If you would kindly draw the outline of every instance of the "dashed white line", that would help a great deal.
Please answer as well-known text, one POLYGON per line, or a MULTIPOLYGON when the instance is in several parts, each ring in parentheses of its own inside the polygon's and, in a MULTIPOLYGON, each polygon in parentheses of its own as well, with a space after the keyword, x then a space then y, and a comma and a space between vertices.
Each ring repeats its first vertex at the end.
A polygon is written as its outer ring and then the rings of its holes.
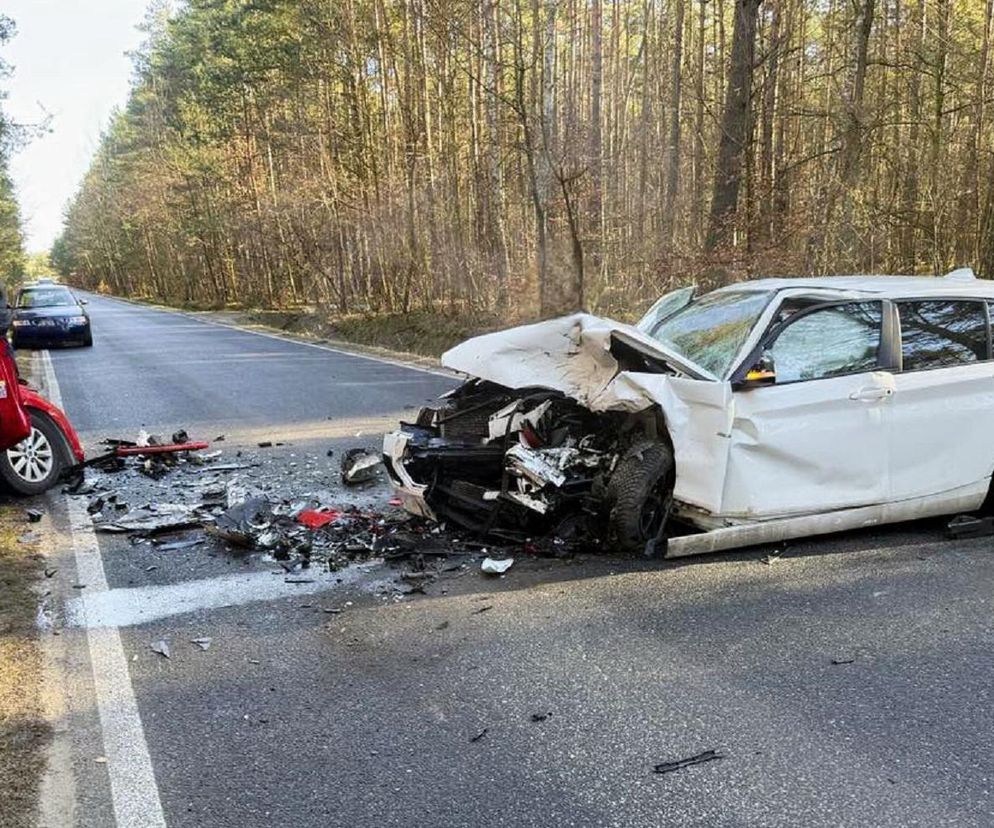
MULTIPOLYGON (((165 828, 165 817, 119 631, 116 627, 87 627, 87 638, 112 796, 112 805, 118 828, 165 828)), ((80 583, 86 584, 86 592, 78 611, 85 619, 88 601, 99 601, 99 596, 109 590, 92 521, 83 503, 77 499, 66 498, 75 562, 80 583)), ((50 400, 61 407, 61 396, 50 354, 43 350, 42 363, 45 391, 50 400)))

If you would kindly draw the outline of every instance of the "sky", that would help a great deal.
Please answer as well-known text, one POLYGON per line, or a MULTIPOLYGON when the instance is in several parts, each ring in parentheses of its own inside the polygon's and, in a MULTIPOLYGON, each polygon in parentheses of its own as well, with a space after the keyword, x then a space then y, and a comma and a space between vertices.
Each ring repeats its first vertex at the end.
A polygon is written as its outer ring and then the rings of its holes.
POLYGON ((9 96, 3 107, 15 122, 36 123, 51 115, 51 133, 34 140, 13 157, 11 170, 19 196, 29 252, 46 251, 61 231, 63 211, 84 175, 113 109, 126 103, 131 75, 131 63, 125 53, 138 47, 144 36, 135 28, 143 19, 147 0, 0 0, 0 11, 17 23, 17 35, 5 48, 4 58, 14 66, 14 76, 4 82, 9 96))

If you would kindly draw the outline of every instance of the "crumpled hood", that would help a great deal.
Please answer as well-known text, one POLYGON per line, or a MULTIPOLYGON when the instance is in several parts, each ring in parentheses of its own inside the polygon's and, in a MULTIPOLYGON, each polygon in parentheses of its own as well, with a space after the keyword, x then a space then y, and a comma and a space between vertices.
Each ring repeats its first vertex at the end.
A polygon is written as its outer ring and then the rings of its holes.
POLYGON ((629 325, 583 313, 572 315, 475 337, 445 352, 441 363, 451 369, 511 388, 542 387, 558 390, 594 411, 630 406, 621 406, 608 389, 619 374, 620 364, 611 351, 613 344, 620 343, 683 374, 698 379, 716 379, 713 375, 629 325))

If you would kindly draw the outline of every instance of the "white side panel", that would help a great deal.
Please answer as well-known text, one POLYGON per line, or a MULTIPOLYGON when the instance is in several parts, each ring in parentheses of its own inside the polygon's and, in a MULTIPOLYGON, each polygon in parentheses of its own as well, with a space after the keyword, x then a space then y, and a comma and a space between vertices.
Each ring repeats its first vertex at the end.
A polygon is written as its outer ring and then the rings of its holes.
POLYGON ((722 516, 752 519, 766 519, 794 514, 809 514, 879 503, 887 499, 887 440, 884 419, 891 375, 878 372, 771 386, 735 392, 735 412, 724 494, 720 511, 722 516))
POLYGON ((955 367, 904 373, 895 376, 895 393, 890 405, 890 443, 891 499, 901 499, 928 495, 988 479, 994 466, 994 363, 987 362, 955 367))
POLYGON ((893 503, 887 503, 833 512, 746 524, 670 539, 668 543, 665 557, 670 558, 707 553, 761 544, 774 543, 784 540, 869 527, 942 515, 951 515, 975 509, 986 493, 986 484, 982 483, 938 495, 893 503))

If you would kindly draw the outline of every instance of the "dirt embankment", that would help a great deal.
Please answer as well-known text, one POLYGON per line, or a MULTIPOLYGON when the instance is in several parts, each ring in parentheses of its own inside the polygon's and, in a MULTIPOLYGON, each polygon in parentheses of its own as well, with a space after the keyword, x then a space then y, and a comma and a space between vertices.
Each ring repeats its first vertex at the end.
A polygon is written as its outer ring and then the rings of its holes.
POLYGON ((39 599, 38 585, 44 581, 44 566, 37 533, 30 531, 21 506, 0 505, 0 828, 20 828, 33 825, 40 780, 45 766, 45 748, 50 737, 50 726, 44 717, 41 687, 42 659, 36 622, 39 599))

